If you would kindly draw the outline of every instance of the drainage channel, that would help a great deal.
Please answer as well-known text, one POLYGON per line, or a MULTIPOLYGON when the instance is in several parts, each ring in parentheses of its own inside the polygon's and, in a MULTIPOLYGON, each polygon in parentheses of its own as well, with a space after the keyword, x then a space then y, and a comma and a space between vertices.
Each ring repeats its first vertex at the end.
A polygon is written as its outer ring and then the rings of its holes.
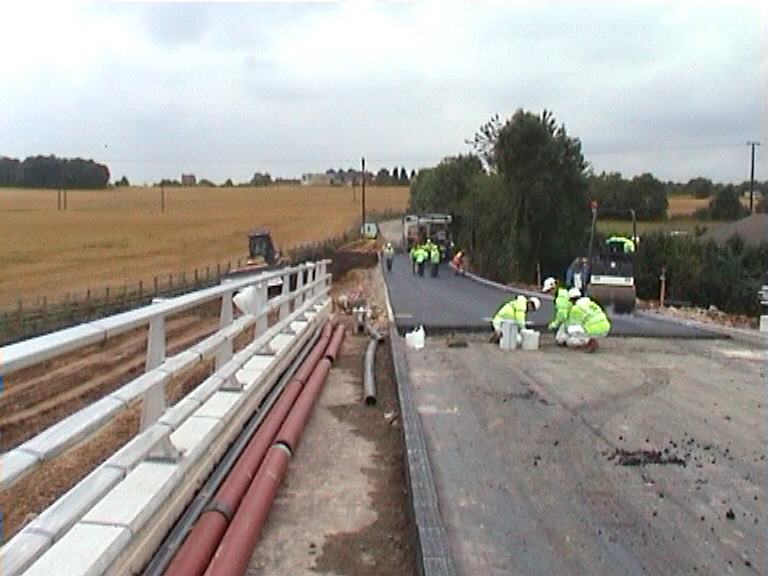
POLYGON ((232 445, 175 527, 166 538, 145 570, 143 576, 188 576, 224 574, 232 576, 246 573, 248 561, 265 522, 267 515, 312 409, 323 388, 327 375, 338 354, 344 334, 344 327, 330 321, 313 337, 282 376, 259 410, 244 428, 243 432, 232 445))

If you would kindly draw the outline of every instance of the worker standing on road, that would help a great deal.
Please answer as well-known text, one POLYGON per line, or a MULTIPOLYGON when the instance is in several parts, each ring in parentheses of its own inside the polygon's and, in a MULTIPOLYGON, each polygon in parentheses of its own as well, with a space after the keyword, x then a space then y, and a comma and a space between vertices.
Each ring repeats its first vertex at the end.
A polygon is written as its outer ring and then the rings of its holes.
POLYGON ((607 336, 611 328, 611 324, 602 308, 588 296, 581 296, 580 290, 573 288, 567 292, 572 305, 566 324, 566 333, 565 342, 568 347, 582 348, 589 352, 594 352, 598 347, 598 339, 607 336))
POLYGON ((464 275, 463 260, 463 251, 459 250, 454 256, 452 260, 452 264, 454 268, 456 275, 464 275))
POLYGON ((416 247, 415 254, 415 260, 418 273, 419 276, 424 276, 426 261, 428 257, 428 253, 427 249, 424 245, 420 245, 416 247))
POLYGON ((518 330, 517 339, 519 345, 522 340, 521 330, 526 327, 526 320, 527 312, 531 311, 535 311, 540 308, 541 302, 539 298, 535 296, 528 298, 521 294, 515 298, 503 304, 495 314, 492 320, 492 324, 494 332, 490 341, 497 344, 501 338, 501 322, 504 320, 512 320, 517 324, 518 330))
POLYGON ((438 277, 438 272, 439 266, 441 259, 441 252, 439 246, 433 243, 430 249, 431 275, 433 277, 438 277))
POLYGON ((565 287, 560 287, 556 279, 552 277, 547 277, 544 282, 542 288, 542 293, 550 293, 554 294, 554 306, 555 310, 553 318, 548 325, 548 329, 552 331, 556 331, 556 340, 560 345, 565 345, 566 331, 566 324, 572 304, 568 296, 568 291, 565 287))
POLYGON ((412 269, 412 273, 415 274, 417 273, 416 252, 417 248, 418 250, 418 245, 414 244, 410 249, 409 253, 411 264, 412 269))
POLYGON ((384 255, 386 262, 386 266, 388 271, 392 271, 392 266, 394 254, 394 250, 393 246, 391 242, 387 242, 384 247, 384 255))

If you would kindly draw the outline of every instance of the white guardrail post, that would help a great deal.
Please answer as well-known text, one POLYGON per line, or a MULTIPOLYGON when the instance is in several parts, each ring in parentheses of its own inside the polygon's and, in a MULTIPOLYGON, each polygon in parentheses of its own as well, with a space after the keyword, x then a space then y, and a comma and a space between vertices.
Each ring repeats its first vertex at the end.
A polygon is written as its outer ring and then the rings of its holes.
MULTIPOLYGON (((144 431, 157 422, 167 409, 166 392, 167 379, 161 379, 154 384, 143 394, 140 432, 144 431)), ((159 315, 150 319, 149 324, 147 342, 147 353, 145 363, 145 372, 149 372, 159 366, 165 361, 166 349, 165 315, 159 315)), ((151 458, 166 459, 176 461, 180 457, 180 453, 173 445, 169 437, 165 435, 156 445, 150 454, 151 458)))
MULTIPOLYGON (((233 304, 233 291, 226 291, 222 296, 219 324, 219 329, 222 330, 231 325, 234 317, 233 304)), ((226 339, 217 351, 215 362, 215 371, 219 371, 233 356, 233 343, 231 339, 226 339)), ((235 380, 234 375, 230 375, 224 385, 229 387, 235 385, 235 380)))
POLYGON ((255 306, 257 318, 258 318, 254 330, 254 340, 255 340, 265 333, 268 327, 268 316, 266 312, 268 300, 268 282, 261 282, 256 285, 256 294, 255 306))
POLYGON ((290 304, 288 296, 290 289, 290 283, 291 273, 286 273, 281 276, 282 281, 282 285, 281 296, 283 301, 279 309, 279 320, 282 320, 287 317, 290 311, 290 304))

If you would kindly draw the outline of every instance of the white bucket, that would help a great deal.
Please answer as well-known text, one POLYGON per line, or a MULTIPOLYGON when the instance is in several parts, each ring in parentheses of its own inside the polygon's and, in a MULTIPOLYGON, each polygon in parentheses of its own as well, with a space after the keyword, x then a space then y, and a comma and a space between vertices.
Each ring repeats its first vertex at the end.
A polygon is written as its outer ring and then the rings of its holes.
POLYGON ((501 320, 501 338, 499 341, 499 345, 502 350, 513 350, 517 348, 518 340, 518 327, 515 321, 508 320, 501 320))
POLYGON ((540 333, 534 330, 524 329, 520 332, 522 337, 521 348, 524 350, 537 350, 539 347, 540 333))
POLYGON ((425 332, 422 325, 415 330, 411 332, 405 334, 406 345, 411 348, 418 350, 424 348, 425 344, 425 332))

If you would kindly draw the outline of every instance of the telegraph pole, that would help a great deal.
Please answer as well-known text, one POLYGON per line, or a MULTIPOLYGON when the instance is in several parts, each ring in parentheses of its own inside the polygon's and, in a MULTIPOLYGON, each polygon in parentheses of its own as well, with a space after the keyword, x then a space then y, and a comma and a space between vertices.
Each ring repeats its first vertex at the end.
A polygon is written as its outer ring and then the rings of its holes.
POLYGON ((749 203, 750 214, 754 212, 754 178, 755 156, 755 148, 760 145, 760 142, 755 141, 751 141, 746 143, 751 147, 751 159, 750 182, 750 205, 749 203))
POLYGON ((361 227, 365 225, 366 219, 365 194, 366 174, 365 163, 365 159, 366 158, 362 157, 362 186, 361 190, 362 200, 362 220, 361 227))

